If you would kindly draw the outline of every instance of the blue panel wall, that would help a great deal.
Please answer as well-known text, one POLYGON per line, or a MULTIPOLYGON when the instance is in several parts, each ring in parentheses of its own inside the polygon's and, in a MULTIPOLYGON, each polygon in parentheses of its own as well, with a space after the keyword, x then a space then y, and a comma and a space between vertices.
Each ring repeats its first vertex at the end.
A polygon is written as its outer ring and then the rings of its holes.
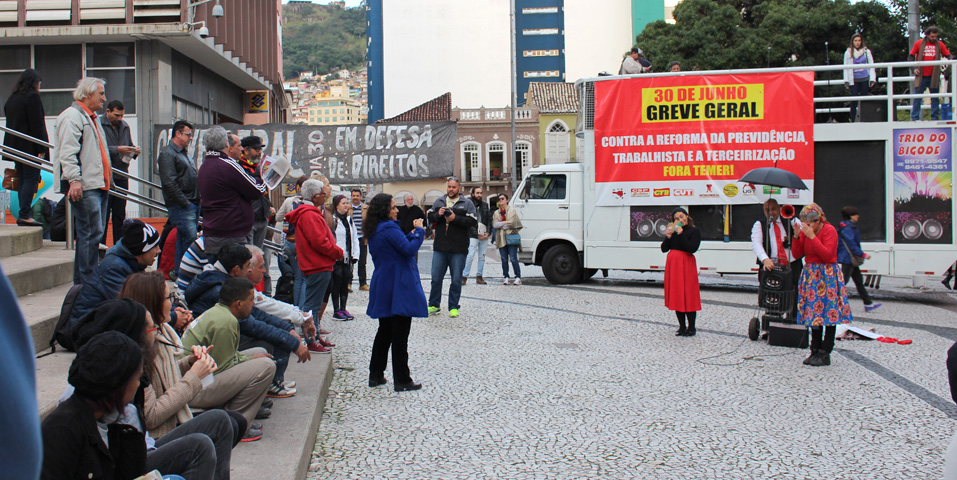
POLYGON ((384 79, 383 56, 383 17, 382 0, 366 0, 367 24, 367 63, 368 123, 372 124, 384 117, 384 79))
POLYGON ((516 60, 518 105, 524 105, 529 83, 546 81, 565 82, 564 21, 563 0, 516 0, 516 60), (530 30, 557 29, 557 34, 539 35, 530 35, 530 30), (550 77, 536 76, 532 72, 552 72, 557 71, 559 75, 550 77), (554 13, 539 13, 535 9, 555 9, 554 13), (526 56, 526 52, 541 53, 549 52, 549 55, 532 55, 526 56))

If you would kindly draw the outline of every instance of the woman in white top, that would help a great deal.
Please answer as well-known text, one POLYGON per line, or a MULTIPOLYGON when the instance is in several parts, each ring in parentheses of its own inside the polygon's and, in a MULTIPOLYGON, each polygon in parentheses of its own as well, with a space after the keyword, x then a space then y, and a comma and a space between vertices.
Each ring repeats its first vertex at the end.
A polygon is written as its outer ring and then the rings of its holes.
POLYGON ((334 266, 331 287, 331 294, 334 310, 333 318, 339 320, 351 320, 355 318, 345 309, 349 291, 348 288, 352 281, 352 265, 358 261, 359 253, 359 245, 358 234, 351 213, 352 209, 349 200, 343 195, 337 195, 333 200, 333 221, 330 227, 335 235, 337 245, 343 250, 344 257, 336 261, 334 266))
MULTIPOLYGON (((843 76, 845 85, 849 90, 851 96, 865 96, 869 93, 869 89, 875 85, 876 81, 876 73, 874 68, 856 68, 854 69, 845 69, 843 76)), ((871 52, 865 45, 862 37, 859 33, 855 33, 851 38, 851 42, 845 53, 844 60, 845 65, 853 65, 873 64, 874 62, 871 52)), ((860 102, 850 102, 850 121, 855 123, 858 106, 860 102)))

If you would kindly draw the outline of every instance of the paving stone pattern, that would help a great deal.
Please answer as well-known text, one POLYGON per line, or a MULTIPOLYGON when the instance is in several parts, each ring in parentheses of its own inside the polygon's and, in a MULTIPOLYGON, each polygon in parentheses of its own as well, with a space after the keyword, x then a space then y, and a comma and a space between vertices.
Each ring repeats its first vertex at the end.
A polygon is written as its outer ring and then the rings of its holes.
MULTIPOLYGON (((664 309, 660 274, 615 273, 579 286, 549 286, 538 268, 523 266, 523 286, 503 286, 497 254, 485 263, 486 285, 465 285, 460 318, 448 318, 446 304, 441 315, 414 320, 409 345, 413 378, 425 385, 421 391, 394 393, 391 382, 380 388, 368 388, 368 361, 377 323, 363 314, 368 294, 355 289, 348 302, 355 321, 324 323, 332 330, 337 368, 318 434, 309 479, 371 478, 503 478, 516 479, 639 478, 921 479, 940 478, 945 448, 957 427, 945 369, 946 351, 957 338, 947 337, 955 323, 954 300, 941 291, 929 296, 902 288, 872 292, 885 306, 865 315, 859 299, 851 299, 858 326, 876 327, 881 334, 915 341, 907 346, 869 341, 838 342, 830 367, 816 368, 800 364, 808 352, 746 340, 747 321, 755 312, 756 292, 739 286, 754 285, 754 278, 702 277, 704 310, 699 314, 697 338, 674 337, 674 314, 664 309)), ((424 289, 428 293, 430 256, 425 247, 419 257, 424 289)))

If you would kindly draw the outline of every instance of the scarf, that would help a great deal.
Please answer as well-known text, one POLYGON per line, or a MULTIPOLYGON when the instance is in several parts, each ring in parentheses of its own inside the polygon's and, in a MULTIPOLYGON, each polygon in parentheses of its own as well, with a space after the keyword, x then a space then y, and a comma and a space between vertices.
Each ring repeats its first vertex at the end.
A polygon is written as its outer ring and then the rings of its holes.
MULTIPOLYGON (((176 358, 184 352, 182 341, 170 324, 166 322, 161 324, 157 334, 157 340, 155 344, 157 354, 154 360, 155 369, 160 378, 161 384, 164 392, 181 380, 182 375, 176 358)), ((176 412, 177 425, 181 425, 194 417, 187 405, 184 407, 176 412)), ((156 392, 158 397, 161 392, 156 392)))
MULTIPOLYGON (((941 70, 940 65, 934 65, 931 77, 931 83, 930 88, 938 88, 941 70)), ((922 39, 919 47, 917 61, 923 60, 923 54, 925 46, 927 43, 927 38, 922 39)), ((939 40, 936 44, 935 55, 934 60, 936 61, 941 59, 941 51, 939 40)), ((914 87, 919 88, 923 77, 920 75, 915 76, 914 87)))
POLYGON ((862 48, 858 49, 854 49, 852 50, 852 54, 855 59, 860 58, 866 54, 867 48, 862 46, 862 48))
POLYGON ((249 174, 255 177, 257 176, 257 172, 258 164, 251 161, 246 157, 245 153, 241 153, 238 162, 249 174))

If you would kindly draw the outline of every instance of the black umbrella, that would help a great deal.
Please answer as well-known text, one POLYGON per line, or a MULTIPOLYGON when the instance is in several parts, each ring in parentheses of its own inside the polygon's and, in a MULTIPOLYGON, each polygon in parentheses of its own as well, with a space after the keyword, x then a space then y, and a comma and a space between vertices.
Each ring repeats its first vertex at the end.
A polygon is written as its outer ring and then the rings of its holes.
POLYGON ((763 185, 775 186, 800 190, 808 190, 808 188, 802 180, 795 174, 786 170, 774 167, 765 167, 752 170, 746 173, 738 182, 763 185))

